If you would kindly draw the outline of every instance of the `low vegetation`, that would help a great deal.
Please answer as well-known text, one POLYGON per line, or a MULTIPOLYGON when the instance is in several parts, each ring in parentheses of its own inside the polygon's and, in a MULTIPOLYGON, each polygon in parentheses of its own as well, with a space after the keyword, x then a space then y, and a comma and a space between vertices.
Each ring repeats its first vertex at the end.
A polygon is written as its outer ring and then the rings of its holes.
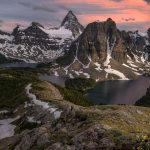
POLYGON ((147 94, 138 101, 137 101, 135 105, 139 106, 150 107, 150 87, 147 91, 147 94))
POLYGON ((86 107, 93 105, 92 104, 82 92, 76 90, 70 89, 65 88, 57 86, 57 87, 64 98, 64 99, 73 103, 77 105, 83 106, 86 107))
POLYGON ((95 80, 93 79, 80 78, 76 78, 74 79, 70 79, 66 80, 65 84, 66 88, 75 90, 79 91, 84 92, 89 89, 94 87, 95 85, 95 80))
POLYGON ((73 103, 77 105, 83 106, 86 107, 93 105, 88 99, 85 94, 87 90, 94 87, 95 83, 96 82, 92 79, 80 78, 76 78, 74 79, 70 79, 66 80, 65 84, 65 88, 59 86, 55 86, 57 87, 64 98, 64 99, 73 103))
POLYGON ((13 108, 23 103, 28 99, 25 92, 25 87, 28 83, 33 82, 34 82, 38 81, 37 77, 31 72, 30 71, 20 70, 13 70, 9 69, 11 70, 0 70, 0 108, 5 108, 5 107, 9 108, 13 108))

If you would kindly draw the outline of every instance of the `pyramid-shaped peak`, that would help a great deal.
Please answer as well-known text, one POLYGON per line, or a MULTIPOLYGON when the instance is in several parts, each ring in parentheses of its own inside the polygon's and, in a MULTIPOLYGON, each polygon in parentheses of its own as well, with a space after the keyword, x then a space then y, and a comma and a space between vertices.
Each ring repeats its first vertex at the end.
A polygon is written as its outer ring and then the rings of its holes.
POLYGON ((66 15, 71 15, 75 16, 75 15, 72 10, 69 10, 68 14, 66 15))
POLYGON ((17 25, 13 30, 11 34, 14 36, 16 36, 17 35, 19 31, 20 25, 17 25))
POLYGON ((40 27, 44 28, 40 23, 36 22, 33 22, 32 21, 31 26, 36 27, 40 27))
POLYGON ((73 35, 74 36, 76 36, 82 33, 80 32, 83 32, 84 28, 79 22, 77 18, 74 13, 70 10, 67 14, 63 20, 61 24, 61 27, 65 27, 64 28, 72 31, 73 35))
POLYGON ((78 22, 78 20, 74 13, 70 10, 65 17, 61 24, 61 26, 65 26, 63 25, 73 22, 78 22))

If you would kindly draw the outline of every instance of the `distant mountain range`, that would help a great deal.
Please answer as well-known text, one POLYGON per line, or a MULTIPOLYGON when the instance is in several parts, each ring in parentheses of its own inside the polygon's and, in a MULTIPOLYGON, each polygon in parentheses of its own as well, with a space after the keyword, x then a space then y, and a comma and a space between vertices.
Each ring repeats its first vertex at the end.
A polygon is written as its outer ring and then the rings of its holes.
POLYGON ((30 26, 26 28, 22 28, 21 26, 17 26, 13 31, 11 34, 6 33, 1 31, 0 34, 0 54, 7 58, 12 58, 22 60, 29 63, 45 62, 49 62, 63 55, 65 51, 68 51, 72 41, 76 38, 83 32, 84 28, 78 21, 76 17, 72 12, 73 11, 69 11, 68 13, 61 24, 60 27, 44 27, 40 24, 35 22, 32 22, 30 26))
POLYGON ((150 65, 150 30, 149 28, 146 35, 141 35, 138 31, 132 32, 120 31, 117 27, 115 22, 110 18, 103 22, 98 21, 88 24, 85 29, 79 22, 77 18, 70 10, 62 22, 60 27, 45 27, 38 23, 32 22, 30 26, 26 28, 22 28, 20 25, 16 27, 11 34, 4 32, 0 31, 0 63, 4 63, 13 59, 18 60, 24 61, 28 63, 43 63, 54 62, 53 65, 54 66, 51 70, 55 75, 68 76, 72 78, 77 76, 81 76, 89 78, 93 78, 97 80, 116 79, 129 79, 136 78, 137 75, 143 74, 145 70, 149 69, 150 65))

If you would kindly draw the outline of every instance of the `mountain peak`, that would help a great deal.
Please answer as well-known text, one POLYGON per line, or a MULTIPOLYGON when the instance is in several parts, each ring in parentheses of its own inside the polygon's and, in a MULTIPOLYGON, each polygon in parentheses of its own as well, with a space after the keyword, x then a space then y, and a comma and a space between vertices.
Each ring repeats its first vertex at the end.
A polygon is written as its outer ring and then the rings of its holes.
POLYGON ((36 27, 40 27, 44 28, 40 23, 36 22, 33 22, 32 21, 31 26, 36 27))
POLYGON ((107 22, 112 21, 113 21, 112 18, 108 18, 107 21, 107 22))
POLYGON ((70 10, 65 17, 61 24, 61 26, 64 26, 66 22, 71 20, 71 19, 75 21, 79 21, 78 20, 74 13, 70 10))
POLYGON ((148 36, 150 39, 150 27, 147 31, 148 36))
POLYGON ((75 37, 81 34, 81 33, 84 29, 84 28, 79 22, 77 18, 74 13, 70 10, 67 14, 63 20, 61 24, 61 27, 65 27, 64 28, 72 31, 74 37, 75 37))
POLYGON ((68 14, 66 15, 71 15, 75 16, 75 15, 72 10, 69 10, 68 14))
POLYGON ((13 29, 12 34, 14 36, 16 36, 17 35, 19 31, 19 27, 21 26, 18 25, 13 29))

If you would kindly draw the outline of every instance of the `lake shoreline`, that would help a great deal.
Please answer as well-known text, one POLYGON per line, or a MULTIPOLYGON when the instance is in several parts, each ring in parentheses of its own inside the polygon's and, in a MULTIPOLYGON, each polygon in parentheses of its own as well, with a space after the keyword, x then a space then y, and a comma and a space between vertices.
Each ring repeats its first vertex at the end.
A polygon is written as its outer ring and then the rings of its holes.
MULTIPOLYGON (((149 77, 139 76, 139 78, 135 80, 111 80, 96 82, 95 86, 87 90, 86 91, 85 93, 90 101, 96 105, 103 104, 118 104, 133 105, 141 98, 146 95, 147 88, 150 87, 150 79, 149 77), (133 91, 133 89, 135 90, 135 94, 134 92, 130 93, 129 91, 133 91), (123 93, 122 94, 120 97, 119 93, 123 93), (134 89, 133 85, 136 86, 135 89, 134 89), (140 89, 138 90, 137 91, 137 86, 140 89), (137 93, 140 95, 136 96, 136 94, 137 93), (97 89, 97 85, 99 88, 101 89, 97 89), (128 97, 126 100, 125 97, 128 97), (109 98, 111 97, 112 99, 109 98), (95 90, 96 88, 96 92, 95 90), (129 98, 128 96, 129 94, 129 98)), ((40 80, 43 80, 48 81, 54 84, 56 84, 60 86, 65 87, 65 81, 69 78, 63 78, 65 77, 51 75, 43 74, 45 75, 40 74, 40 80)))

